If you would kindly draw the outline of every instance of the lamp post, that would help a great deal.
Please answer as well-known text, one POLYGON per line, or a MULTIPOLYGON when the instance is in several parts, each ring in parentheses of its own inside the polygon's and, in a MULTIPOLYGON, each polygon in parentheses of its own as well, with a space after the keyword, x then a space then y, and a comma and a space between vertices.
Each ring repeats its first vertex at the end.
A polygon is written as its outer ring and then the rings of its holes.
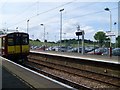
MULTIPOLYGON (((115 35, 115 49, 117 47, 117 43, 116 39, 117 35, 115 35)), ((115 30, 116 32, 116 24, 118 23, 114 22, 115 30)))
POLYGON ((62 37, 62 11, 64 11, 64 9, 60 9, 60 14, 61 12, 60 17, 60 45, 61 47, 62 37))
POLYGON ((45 50, 45 25, 43 24, 39 24, 44 27, 44 52, 45 50))
POLYGON ((27 21, 27 32, 28 34, 29 24, 29 18, 27 21))
MULTIPOLYGON (((109 11, 110 13, 110 33, 112 30, 112 17, 111 10, 108 8, 103 9, 106 11, 109 11)), ((110 37, 110 47, 109 52, 110 58, 112 56, 112 52, 111 41, 111 35, 110 37)))
POLYGON ((48 31, 46 34, 47 35, 46 38, 47 38, 46 40, 47 42, 49 38, 48 34, 49 35, 48 31))

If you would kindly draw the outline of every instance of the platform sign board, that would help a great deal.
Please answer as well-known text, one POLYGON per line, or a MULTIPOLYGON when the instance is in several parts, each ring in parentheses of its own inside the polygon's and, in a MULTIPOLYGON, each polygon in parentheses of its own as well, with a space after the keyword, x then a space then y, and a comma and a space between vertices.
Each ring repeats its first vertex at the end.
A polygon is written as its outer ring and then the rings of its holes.
POLYGON ((107 31, 106 34, 108 36, 115 36, 115 32, 107 31))
POLYGON ((76 36, 78 36, 82 35, 82 32, 78 31, 76 32, 76 36))

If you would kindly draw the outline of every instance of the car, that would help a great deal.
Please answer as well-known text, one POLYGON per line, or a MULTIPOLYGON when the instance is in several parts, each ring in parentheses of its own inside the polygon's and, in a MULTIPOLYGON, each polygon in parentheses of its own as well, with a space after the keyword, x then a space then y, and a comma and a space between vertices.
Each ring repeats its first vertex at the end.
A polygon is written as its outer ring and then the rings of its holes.
MULTIPOLYGON (((78 47, 74 48, 72 48, 67 52, 78 52, 78 47)), ((79 53, 81 53, 82 49, 83 48, 79 47, 79 53)))
POLYGON ((53 49, 53 47, 49 47, 44 50, 48 51, 52 51, 53 49))
POLYGON ((96 48, 94 47, 87 46, 86 48, 85 46, 85 53, 87 53, 92 51, 96 48))
POLYGON ((92 51, 87 53, 88 54, 101 55, 107 51, 108 51, 108 48, 98 48, 92 51))
POLYGON ((112 50, 112 55, 115 56, 120 56, 120 48, 116 48, 112 50))

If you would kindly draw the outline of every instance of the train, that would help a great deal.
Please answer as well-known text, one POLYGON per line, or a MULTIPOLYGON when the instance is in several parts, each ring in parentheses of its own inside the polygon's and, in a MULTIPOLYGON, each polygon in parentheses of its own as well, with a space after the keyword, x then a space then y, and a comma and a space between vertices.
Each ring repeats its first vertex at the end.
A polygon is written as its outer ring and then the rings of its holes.
POLYGON ((20 32, 11 32, 13 33, 4 34, 0 35, 0 56, 4 57, 8 59, 13 60, 16 62, 18 61, 23 62, 28 59, 27 58, 27 57, 29 54, 30 49, 29 44, 29 34, 28 33, 20 32))

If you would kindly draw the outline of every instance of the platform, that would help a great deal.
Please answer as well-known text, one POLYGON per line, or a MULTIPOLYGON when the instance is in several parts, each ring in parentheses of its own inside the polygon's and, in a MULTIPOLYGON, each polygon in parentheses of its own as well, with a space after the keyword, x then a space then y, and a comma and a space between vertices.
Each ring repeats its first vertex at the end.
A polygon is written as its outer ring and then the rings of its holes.
POLYGON ((16 89, 22 89, 29 90, 33 90, 29 85, 25 84, 26 83, 21 80, 19 80, 21 79, 17 77, 12 74, 4 68, 2 66, 2 90, 7 89, 13 89, 11 88, 16 89))
POLYGON ((2 75, 3 80, 2 85, 3 83, 3 88, 24 88, 29 90, 30 89, 46 89, 44 88, 49 89, 61 89, 65 90, 68 89, 72 89, 74 88, 67 85, 53 79, 43 75, 27 68, 22 66, 2 57, 0 57, 0 61, 2 61, 3 74, 2 75))
POLYGON ((85 54, 83 55, 79 53, 73 53, 63 52, 49 51, 38 51, 32 50, 29 52, 36 53, 45 54, 49 55, 58 56, 70 58, 79 59, 89 60, 92 61, 103 62, 116 64, 120 64, 120 56, 115 56, 109 57, 111 56, 96 55, 91 55, 85 54))

